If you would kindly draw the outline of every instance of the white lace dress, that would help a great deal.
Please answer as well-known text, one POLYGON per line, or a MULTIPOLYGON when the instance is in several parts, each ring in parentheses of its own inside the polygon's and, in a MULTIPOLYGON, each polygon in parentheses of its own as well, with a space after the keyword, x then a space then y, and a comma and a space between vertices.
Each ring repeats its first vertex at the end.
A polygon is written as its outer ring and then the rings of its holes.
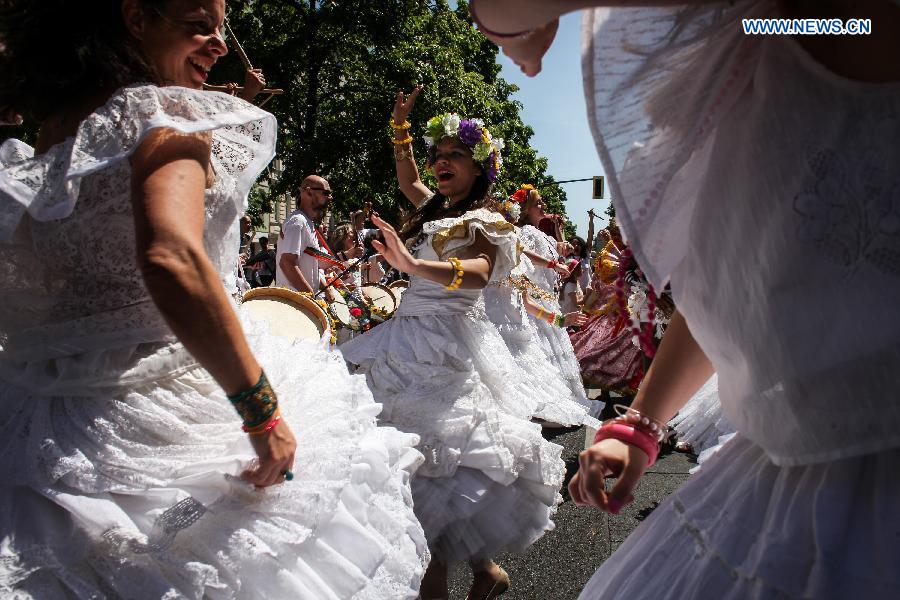
MULTIPOLYGON (((490 284, 483 291, 486 313, 490 321, 496 326, 508 349, 526 378, 527 386, 533 397, 537 400, 534 417, 549 424, 569 426, 585 425, 595 428, 599 427, 599 423, 594 417, 602 407, 601 403, 583 398, 580 402, 572 396, 566 380, 543 352, 535 321, 526 313, 519 290, 512 286, 507 279, 490 284)), ((511 277, 518 277, 533 270, 529 258, 523 254, 518 265, 512 270, 511 277)))
POLYGON ((705 450, 710 450, 719 443, 721 437, 734 433, 734 429, 723 412, 718 391, 718 376, 714 374, 692 397, 688 402, 668 424, 678 432, 678 441, 689 443, 697 454, 702 454, 705 450))
POLYGON ((585 13, 584 62, 589 115, 621 225, 641 267, 657 288, 668 280, 690 330, 717 370, 722 411, 738 432, 700 470, 651 514, 600 568, 583 591, 582 598, 900 598, 900 405, 897 386, 900 369, 900 168, 900 83, 864 83, 845 79, 824 68, 791 37, 743 35, 740 19, 778 16, 776 2, 743 2, 678 9, 611 9, 585 13))
POLYGON ((183 132, 212 131, 215 184, 206 194, 205 249, 225 280, 232 270, 238 241, 235 221, 244 210, 249 187, 274 154, 276 124, 273 116, 229 95, 170 87, 125 87, 81 123, 76 136, 33 158, 30 148, 11 140, 0 147, 0 248, 3 282, 0 288, 0 328, 6 338, 0 361, 0 595, 21 598, 414 598, 428 557, 424 535, 412 512, 408 478, 420 460, 415 436, 376 426, 378 410, 362 378, 349 375, 341 356, 312 341, 291 345, 254 324, 244 324, 249 341, 279 395, 281 407, 298 440, 293 482, 259 491, 236 478, 255 456, 238 418, 221 389, 175 339, 148 296, 136 263, 129 157, 149 129, 166 126, 183 132))
MULTIPOLYGON (((570 339, 566 329, 554 326, 543 320, 532 319, 538 333, 538 339, 547 359, 564 378, 570 391, 567 399, 582 405, 589 405, 581 377, 580 368, 570 339)), ((533 266, 525 275, 547 294, 547 298, 535 301, 549 312, 561 313, 562 309, 559 303, 557 286, 559 277, 554 270, 533 266)), ((548 260, 560 260, 555 240, 532 225, 524 225, 520 231, 520 238, 524 248, 548 260)))
MULTIPOLYGON (((376 401, 383 404, 382 422, 419 436, 426 463, 415 473, 412 486, 416 514, 422 523, 434 558, 447 565, 471 558, 490 558, 502 550, 520 551, 554 526, 550 519, 560 498, 559 492, 564 476, 561 447, 542 439, 540 427, 530 421, 536 407, 523 375, 495 327, 487 320, 481 290, 460 289, 449 293, 443 285, 414 276, 393 319, 342 345, 345 358, 365 373, 376 401)), ((444 219, 424 224, 425 239, 414 249, 420 259, 439 260, 473 243, 479 233, 498 248, 491 279, 492 283, 505 279, 517 260, 518 249, 514 229, 498 214, 481 208, 454 219, 444 219)))

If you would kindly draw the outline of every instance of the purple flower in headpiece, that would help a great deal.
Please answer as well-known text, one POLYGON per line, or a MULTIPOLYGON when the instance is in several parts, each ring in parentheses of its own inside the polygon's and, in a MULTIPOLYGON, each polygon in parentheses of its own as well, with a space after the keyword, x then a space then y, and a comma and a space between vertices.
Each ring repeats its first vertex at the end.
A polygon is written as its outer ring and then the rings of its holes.
POLYGON ((496 182, 499 170, 498 165, 496 159, 496 153, 492 151, 487 161, 486 170, 486 175, 489 181, 492 183, 496 182))
POLYGON ((482 138, 481 130, 477 123, 471 120, 465 119, 460 122, 458 132, 458 136, 461 142, 471 148, 478 144, 482 138))

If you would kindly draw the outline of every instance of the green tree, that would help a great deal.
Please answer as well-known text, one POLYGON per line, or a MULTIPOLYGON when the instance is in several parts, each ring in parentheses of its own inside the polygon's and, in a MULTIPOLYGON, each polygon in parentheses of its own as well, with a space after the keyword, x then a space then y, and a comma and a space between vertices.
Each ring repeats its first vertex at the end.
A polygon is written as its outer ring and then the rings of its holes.
MULTIPOLYGON (((382 0, 378 2, 350 2, 334 0, 230 0, 228 19, 234 31, 255 66, 263 68, 270 83, 287 91, 265 105, 279 120, 278 154, 286 168, 275 186, 255 186, 250 195, 250 213, 258 221, 276 194, 295 192, 304 175, 317 172, 328 178, 337 193, 333 209, 344 216, 370 199, 380 212, 396 218, 401 208, 409 207, 396 186, 388 120, 395 92, 422 83, 425 87, 411 116, 416 155, 424 178, 424 145, 421 139, 425 121, 435 114, 452 111, 467 117, 482 117, 494 135, 505 139, 504 168, 493 192, 509 195, 525 182, 538 186, 551 212, 564 213, 565 193, 546 172, 548 163, 528 144, 534 131, 520 119, 521 104, 510 97, 518 88, 499 77, 498 49, 472 27, 465 0, 453 10, 445 0, 382 0)), ((243 81, 243 68, 234 51, 216 65, 211 82, 243 81)), ((0 140, 12 135, 34 144, 37 124, 29 122, 24 127, 0 128, 0 140)))
MULTIPOLYGON (((528 145, 534 131, 520 119, 521 104, 510 97, 518 89, 501 78, 496 60, 498 49, 472 27, 465 1, 452 10, 446 1, 390 0, 351 3, 332 0, 247 0, 239 5, 232 3, 228 21, 255 65, 264 69, 268 81, 287 91, 266 105, 278 118, 280 125, 278 153, 285 166, 281 179, 268 193, 295 192, 304 175, 316 172, 328 178, 337 195, 332 209, 345 215, 370 199, 380 212, 396 217, 400 209, 408 207, 397 188, 387 121, 397 89, 409 90, 418 82, 425 86, 411 117, 416 154, 424 176, 424 144, 420 141, 426 119, 438 113, 452 111, 467 117, 482 117, 494 135, 505 139, 504 168, 494 192, 510 195, 522 182, 537 185, 552 212, 564 213, 565 192, 546 173, 547 161, 528 145)), ((236 57, 227 57, 212 75, 216 81, 238 81, 243 70, 236 57)), ((266 202, 266 193, 256 193, 253 199, 257 204, 266 202)))

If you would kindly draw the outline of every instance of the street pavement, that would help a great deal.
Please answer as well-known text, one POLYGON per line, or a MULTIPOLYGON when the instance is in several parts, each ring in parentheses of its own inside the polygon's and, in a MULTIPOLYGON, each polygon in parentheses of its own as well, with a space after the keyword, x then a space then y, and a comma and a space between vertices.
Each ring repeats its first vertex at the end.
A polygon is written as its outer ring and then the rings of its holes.
MULTIPOLYGON (((635 493, 635 501, 626 507, 616 516, 609 516, 595 509, 573 505, 564 488, 563 493, 564 501, 559 507, 555 517, 556 528, 545 535, 522 554, 497 556, 496 560, 509 574, 512 583, 509 591, 502 596, 503 600, 574 600, 598 567, 655 506, 687 479, 689 470, 696 465, 693 456, 676 453, 668 453, 661 456, 657 463, 645 475, 635 493)), ((577 468, 577 457, 584 445, 584 428, 573 430, 545 430, 545 437, 564 447, 563 457, 567 465, 566 484, 577 468)), ((471 572, 467 564, 461 564, 451 573, 450 599, 464 600, 471 582, 471 572)))

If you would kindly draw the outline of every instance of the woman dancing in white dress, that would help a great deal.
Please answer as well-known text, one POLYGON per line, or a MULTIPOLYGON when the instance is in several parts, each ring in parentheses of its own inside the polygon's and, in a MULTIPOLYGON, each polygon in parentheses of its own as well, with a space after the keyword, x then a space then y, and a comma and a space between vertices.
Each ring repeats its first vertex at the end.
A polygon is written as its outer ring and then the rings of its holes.
POLYGON ((238 243, 237 223, 252 183, 274 154, 276 123, 271 115, 238 98, 199 90, 209 70, 226 51, 221 35, 223 0, 126 0, 89 11, 79 2, 7 2, 2 5, 0 103, 43 120, 36 150, 11 140, 0 147, 0 260, 5 268, 0 294, 0 326, 6 341, 0 360, 0 557, 0 593, 21 598, 121 597, 362 598, 415 597, 428 555, 423 533, 411 510, 409 474, 421 460, 413 436, 374 424, 378 409, 361 378, 349 376, 341 357, 312 342, 291 344, 261 333, 258 322, 243 328, 222 284, 232 270, 238 243))
MULTIPOLYGON (((547 314, 562 315, 562 310, 558 298, 560 274, 555 267, 561 263, 566 252, 561 250, 569 245, 564 242, 560 243, 550 236, 538 229, 537 224, 548 215, 544 209, 544 203, 538 190, 528 186, 525 190, 525 198, 521 201, 520 238, 524 247, 532 258, 530 263, 535 266, 526 275, 543 293, 536 301, 544 311, 541 315, 547 314)), ((564 322, 554 323, 542 318, 536 318, 535 323, 546 358, 563 376, 569 389, 569 400, 587 406, 589 402, 586 395, 577 360, 564 322)))
MULTIPOLYGON (((588 317, 579 311, 563 315, 547 312, 530 297, 536 288, 528 283, 527 275, 535 270, 530 256, 523 252, 520 261, 507 279, 491 283, 483 291, 487 316, 497 328, 518 365, 527 378, 527 385, 537 402, 533 416, 545 426, 550 427, 586 425, 595 429, 600 424, 594 417, 602 407, 601 403, 585 399, 581 403, 572 398, 567 381, 543 352, 540 336, 535 321, 542 319, 562 327, 582 325, 588 317)), ((520 210, 519 201, 514 197, 502 202, 495 201, 497 208, 510 223, 517 223, 520 210)), ((532 255, 539 262, 543 262, 538 255, 532 255)), ((520 229, 516 226, 515 232, 520 235, 520 229)))
POLYGON ((395 317, 341 347, 346 359, 365 373, 376 400, 384 405, 383 422, 419 435, 426 461, 413 478, 414 507, 425 531, 433 558, 422 584, 423 598, 446 598, 448 566, 467 559, 475 572, 470 598, 493 598, 508 587, 508 577, 490 558, 503 549, 519 552, 554 526, 550 518, 555 509, 564 472, 560 447, 542 439, 539 426, 530 422, 534 404, 523 384, 526 379, 484 311, 482 289, 489 283, 505 279, 518 260, 518 246, 513 226, 497 213, 483 208, 490 184, 500 167, 500 145, 480 122, 449 114, 429 120, 427 134, 432 143, 429 161, 439 182, 437 195, 422 184, 413 157, 407 116, 420 89, 416 89, 407 98, 399 92, 391 123, 395 128, 397 169, 402 192, 418 206, 399 234, 377 216, 372 221, 384 231, 385 242, 374 245, 391 265, 412 277, 395 317), (410 242, 412 255, 403 244, 403 237, 410 242))
MULTIPOLYGON (((669 279, 678 308, 633 406, 648 419, 668 420, 715 369, 724 413, 739 432, 639 526, 587 584, 582 598, 883 598, 900 596, 900 406, 897 401, 897 374, 900 369, 900 326, 895 303, 900 290, 900 170, 900 62, 900 4, 895 0, 838 0, 827 2, 751 0, 661 8, 600 8, 585 13, 584 62, 589 116, 623 229, 641 267, 656 287, 669 279), (770 17, 843 19, 866 17, 874 26, 869 35, 745 36, 741 20, 770 17)), ((617 513, 656 453, 642 423, 612 425, 581 458, 581 469, 570 486, 574 499, 617 513), (604 490, 604 476, 619 477, 611 491, 604 490)), ((475 0, 474 11, 489 28, 510 32, 539 27, 525 36, 500 40, 528 73, 537 72, 561 11, 589 2, 516 2, 475 0)))

